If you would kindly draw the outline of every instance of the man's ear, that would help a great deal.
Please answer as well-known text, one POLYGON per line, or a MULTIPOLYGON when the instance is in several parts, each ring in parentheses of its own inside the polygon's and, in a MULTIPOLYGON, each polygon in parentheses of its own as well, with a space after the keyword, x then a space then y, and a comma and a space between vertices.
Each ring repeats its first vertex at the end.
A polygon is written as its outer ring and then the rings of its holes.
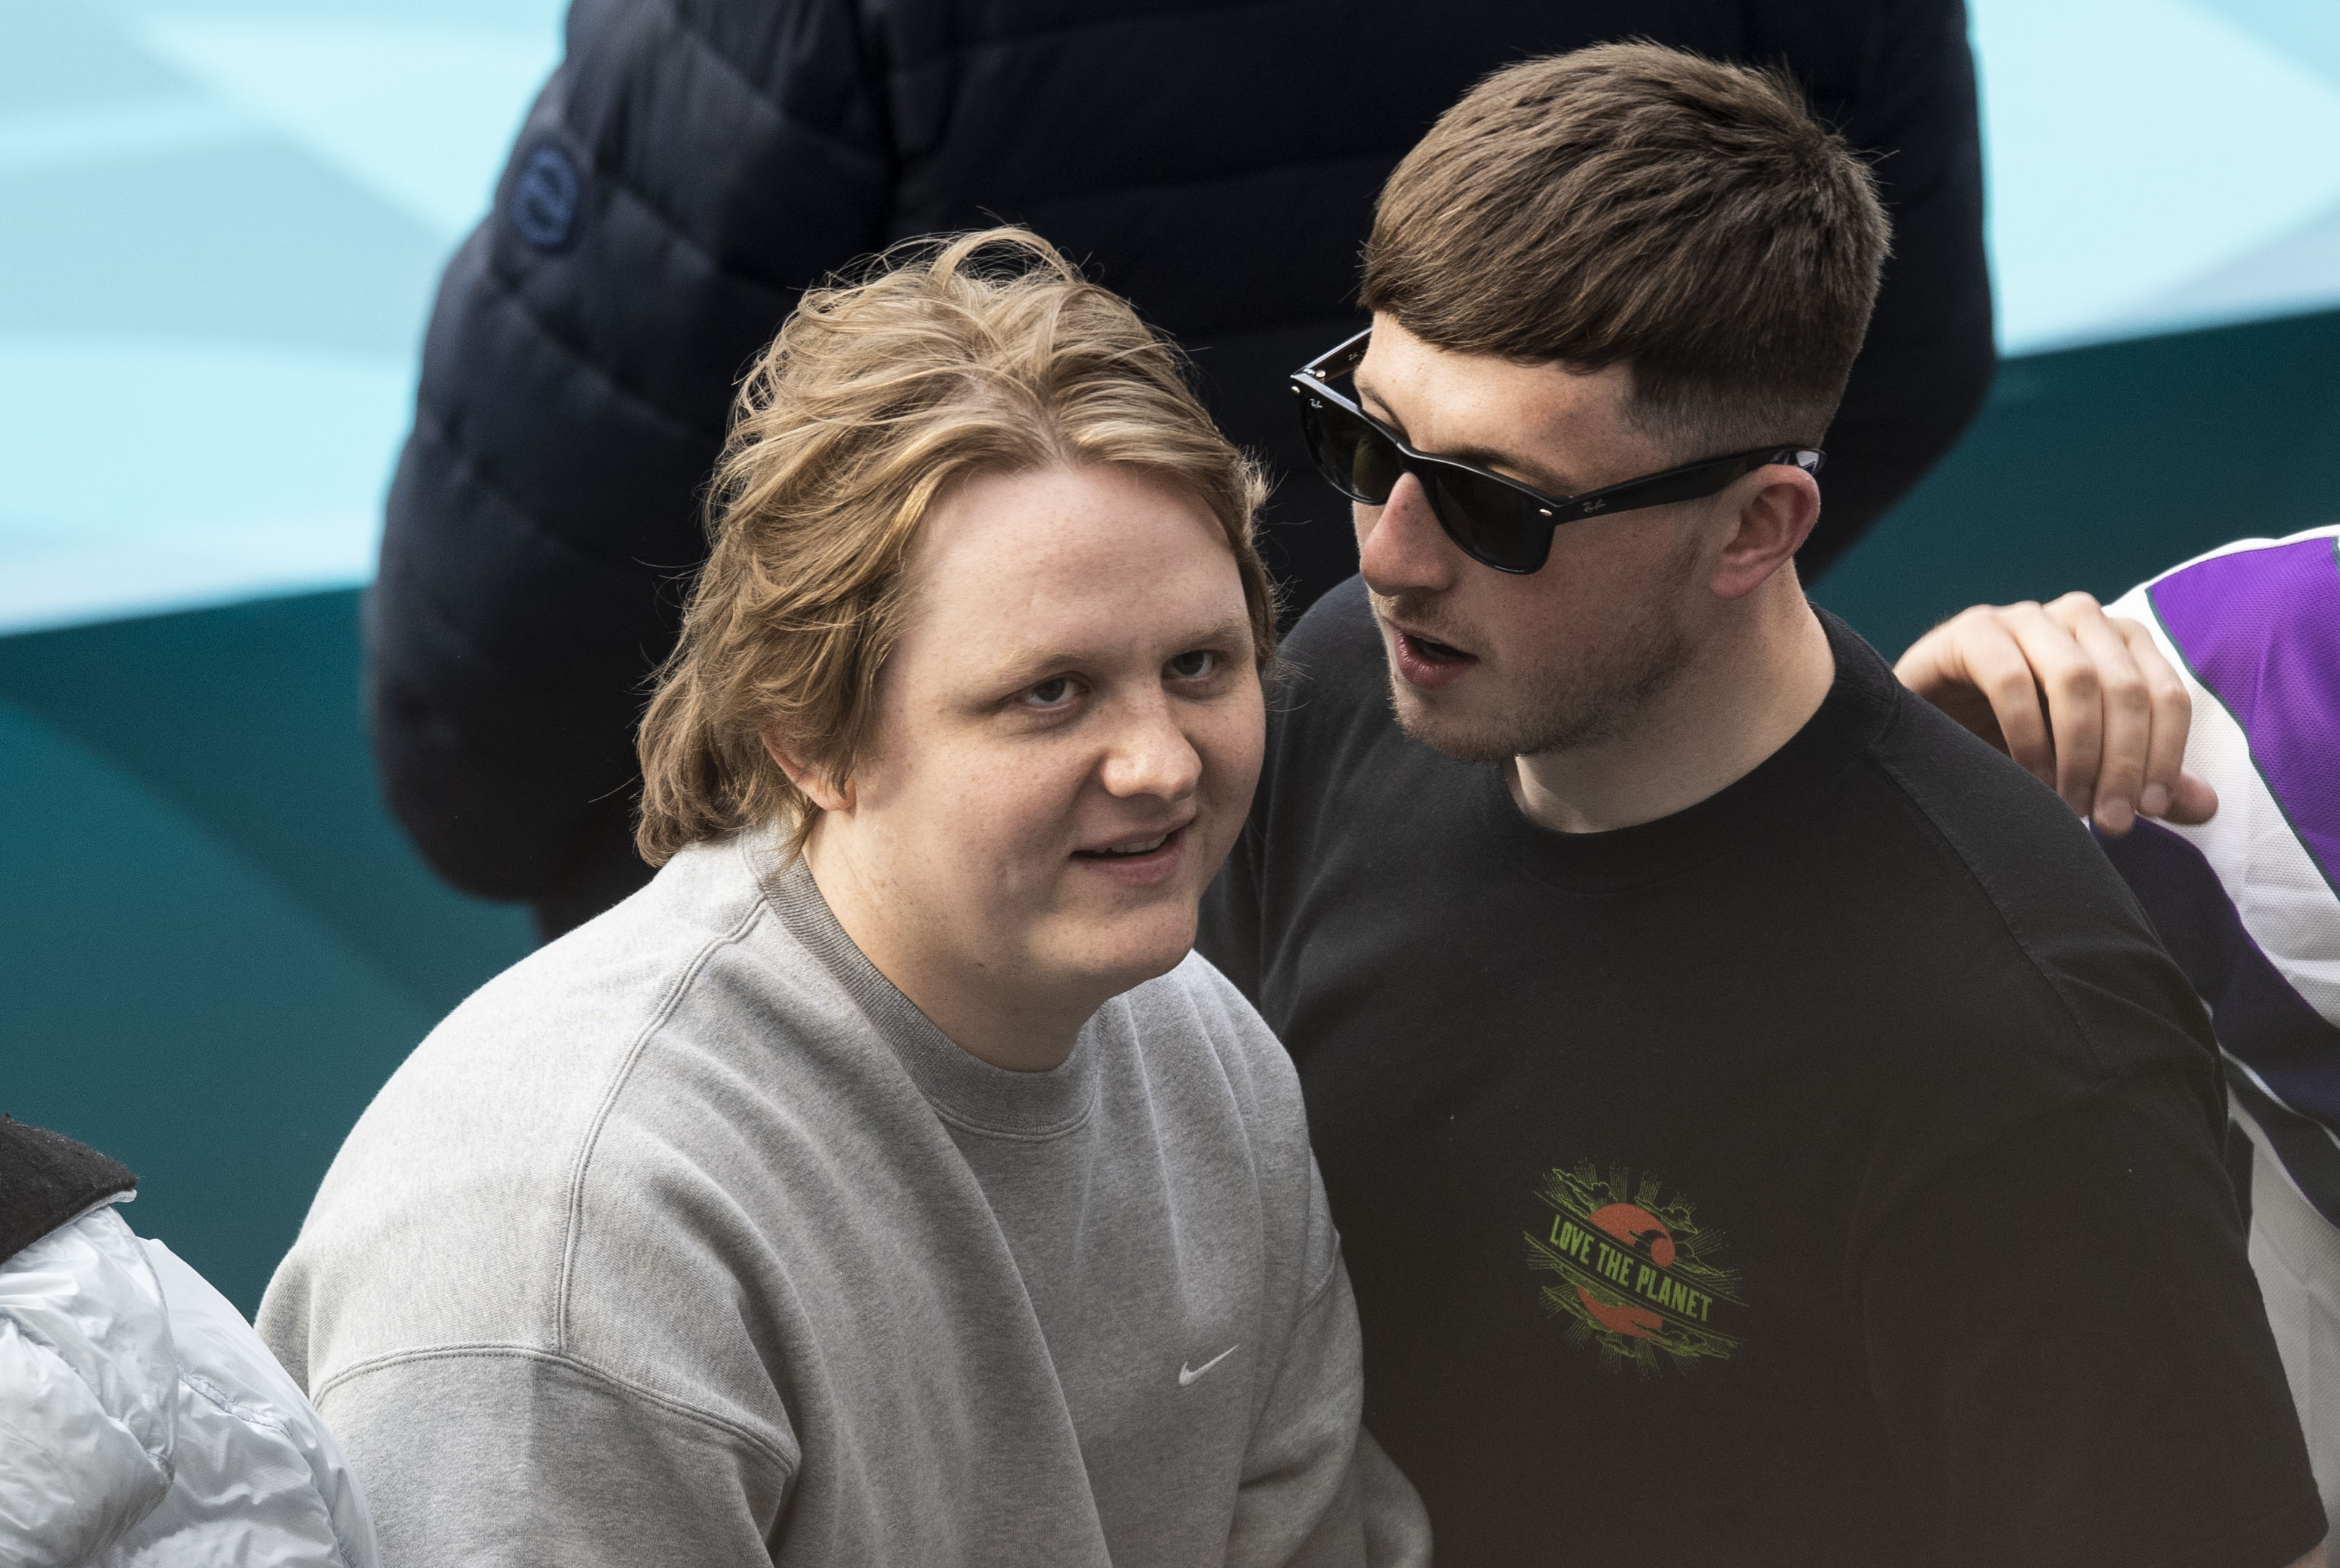
POLYGON ((772 730, 759 730, 759 739, 768 754, 791 781, 816 807, 824 811, 844 811, 851 809, 853 799, 849 780, 841 785, 831 779, 827 770, 810 767, 783 745, 772 730))
MULTIPOLYGON (((1746 487, 1733 514, 1735 527, 1716 561, 1710 586, 1719 598, 1734 600, 1753 591, 1791 560, 1816 524, 1820 505, 1818 483, 1809 472, 1785 464, 1773 464, 1756 471, 1733 487, 1733 492, 1746 487)), ((1732 492, 1725 492, 1726 506, 1732 492)))

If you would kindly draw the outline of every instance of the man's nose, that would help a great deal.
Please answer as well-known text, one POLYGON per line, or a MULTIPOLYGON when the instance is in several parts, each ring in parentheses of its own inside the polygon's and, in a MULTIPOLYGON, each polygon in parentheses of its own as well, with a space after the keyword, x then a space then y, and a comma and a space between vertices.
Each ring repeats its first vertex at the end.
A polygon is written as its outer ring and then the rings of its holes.
POLYGON ((1458 553, 1439 523, 1420 481, 1412 473, 1402 474, 1383 506, 1373 508, 1354 506, 1361 572, 1371 590, 1384 596, 1441 590, 1452 586, 1458 553))
POLYGON ((1100 772, 1107 791, 1118 798, 1154 797, 1168 800, 1183 799, 1197 789, 1202 765, 1199 753, 1177 721, 1166 696, 1158 692, 1125 710, 1100 772))

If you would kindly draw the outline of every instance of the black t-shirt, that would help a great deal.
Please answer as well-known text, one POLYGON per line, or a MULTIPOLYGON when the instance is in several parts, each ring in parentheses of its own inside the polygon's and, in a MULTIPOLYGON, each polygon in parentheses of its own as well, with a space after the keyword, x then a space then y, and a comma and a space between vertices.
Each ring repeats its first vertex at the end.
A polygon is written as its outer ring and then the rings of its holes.
POLYGON ((1364 1324, 1368 1424, 1428 1501, 1441 1563, 2177 1565, 2280 1568, 2322 1537, 2324 1519, 2219 1159, 2220 1093, 2206 1018, 2083 827, 2047 790, 1901 689, 1872 650, 1831 620, 1839 679, 1814 719, 1770 760, 1718 795, 1668 819, 1597 836, 1547 833, 1516 810, 1499 766, 1456 763, 1405 739, 1393 721, 1379 639, 1354 580, 1323 600, 1294 634, 1253 819, 1205 906, 1203 948, 1253 998, 1294 1054, 1364 1324))

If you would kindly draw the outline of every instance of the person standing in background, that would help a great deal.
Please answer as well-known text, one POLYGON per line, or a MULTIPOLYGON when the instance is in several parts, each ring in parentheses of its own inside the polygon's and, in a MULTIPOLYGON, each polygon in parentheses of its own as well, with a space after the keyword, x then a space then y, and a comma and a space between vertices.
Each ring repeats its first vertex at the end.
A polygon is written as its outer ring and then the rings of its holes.
MULTIPOLYGON (((1288 479, 1308 470, 1286 408, 1284 372, 1354 328, 1355 260, 1381 182, 1438 114, 1480 75, 1519 58, 1638 35, 1726 59, 1785 63, 1827 121, 1874 161, 1898 236, 1868 342, 1829 440, 1830 507, 1800 559, 1815 574, 1927 471, 1978 407, 1994 365, 1973 70, 1959 0, 1605 0, 1560 6, 1514 0, 1173 5, 960 5, 947 0, 585 0, 569 16, 567 55, 519 135, 492 211, 449 265, 425 346, 415 422, 390 495, 379 579, 365 604, 369 724, 390 808, 441 876, 471 893, 530 903, 547 937, 590 918, 649 877, 630 844, 638 775, 631 744, 649 673, 674 643, 684 579, 706 553, 699 506, 738 378, 808 285, 902 236, 1016 221, 1035 228, 1193 352, 1216 420, 1288 479)), ((1295 613, 1356 566, 1345 516, 1311 482, 1285 484, 1270 510, 1265 548, 1295 613)))

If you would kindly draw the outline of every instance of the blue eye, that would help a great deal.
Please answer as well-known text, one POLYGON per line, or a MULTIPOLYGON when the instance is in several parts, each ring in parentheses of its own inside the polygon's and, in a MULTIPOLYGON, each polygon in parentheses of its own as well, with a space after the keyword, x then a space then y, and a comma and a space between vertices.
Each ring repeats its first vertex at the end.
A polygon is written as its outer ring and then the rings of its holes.
POLYGON ((1024 692, 1024 700, 1026 706, 1044 709, 1058 707, 1070 700, 1075 692, 1075 683, 1069 677, 1056 677, 1036 684, 1024 692))
POLYGON ((1205 650, 1186 652, 1174 657, 1165 667, 1174 677, 1183 680, 1200 679, 1215 670, 1219 655, 1212 650, 1205 650))

